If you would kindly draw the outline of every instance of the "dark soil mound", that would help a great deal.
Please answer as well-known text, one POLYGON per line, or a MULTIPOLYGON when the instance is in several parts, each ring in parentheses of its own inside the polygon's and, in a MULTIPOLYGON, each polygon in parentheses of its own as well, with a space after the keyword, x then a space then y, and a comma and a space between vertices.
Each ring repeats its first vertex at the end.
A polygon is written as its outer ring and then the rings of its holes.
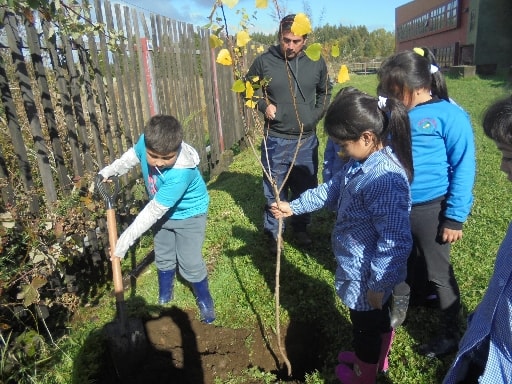
MULTIPOLYGON (((321 369, 323 340, 319 331, 311 324, 292 324, 281 331, 284 339, 283 344, 292 367, 292 377, 288 376, 286 367, 280 354, 274 334, 264 334, 257 325, 252 329, 230 329, 202 323, 196 320, 195 313, 187 312, 172 306, 157 318, 146 321, 145 325, 148 347, 144 357, 137 362, 112 363, 111 356, 105 356, 104 368, 96 382, 105 384, 124 383, 136 384, 141 383, 169 383, 212 384, 216 378, 221 381, 238 376, 244 371, 251 369, 275 374, 280 380, 293 383, 302 383, 306 374, 321 369)), ((254 379, 253 383, 261 383, 262 379, 254 379)))

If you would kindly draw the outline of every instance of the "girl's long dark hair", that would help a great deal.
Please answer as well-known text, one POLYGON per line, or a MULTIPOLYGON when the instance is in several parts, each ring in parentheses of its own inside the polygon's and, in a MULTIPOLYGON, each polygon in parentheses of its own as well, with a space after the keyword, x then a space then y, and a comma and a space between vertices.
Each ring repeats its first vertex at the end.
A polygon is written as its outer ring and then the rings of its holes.
POLYGON ((414 90, 424 88, 430 90, 432 95, 450 102, 448 91, 444 77, 436 62, 433 53, 427 48, 421 48, 414 51, 403 51, 391 56, 384 60, 379 69, 377 74, 379 81, 378 92, 387 96, 403 100, 407 96, 411 96, 414 90), (433 66, 439 69, 433 73, 433 66))
POLYGON ((353 87, 345 87, 340 90, 329 106, 324 119, 324 128, 329 136, 341 141, 352 140, 358 140, 365 131, 373 132, 380 144, 390 145, 405 171, 409 181, 412 181, 414 172, 413 167, 410 125, 408 114, 406 108, 398 99, 388 98, 385 103, 385 107, 379 107, 378 99, 360 91, 353 87))

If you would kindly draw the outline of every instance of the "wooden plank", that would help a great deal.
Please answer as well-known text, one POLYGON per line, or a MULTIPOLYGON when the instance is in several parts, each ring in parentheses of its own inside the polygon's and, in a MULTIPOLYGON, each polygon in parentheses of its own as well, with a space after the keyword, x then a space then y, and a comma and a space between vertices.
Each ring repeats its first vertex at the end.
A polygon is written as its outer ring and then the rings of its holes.
POLYGON ((176 117, 180 122, 183 117, 182 99, 185 97, 182 92, 180 84, 183 80, 179 78, 180 74, 177 69, 177 60, 178 48, 175 42, 178 37, 173 34, 172 21, 167 18, 163 18, 163 27, 164 35, 162 41, 165 54, 165 61, 166 75, 168 79, 168 84, 169 88, 165 91, 168 95, 169 104, 168 107, 168 113, 176 117))
MULTIPOLYGON (((103 151, 101 143, 101 137, 99 123, 96 108, 96 104, 94 100, 95 99, 93 91, 91 78, 89 70, 90 65, 88 55, 85 49, 83 40, 81 37, 76 40, 76 49, 78 53, 79 63, 81 66, 81 71, 83 79, 83 87, 85 91, 85 95, 84 96, 86 100, 87 109, 89 120, 90 133, 87 138, 92 138, 94 146, 97 162, 100 164, 105 164, 103 151)), ((98 168, 93 164, 92 167, 87 169, 90 172, 94 173, 98 168)), ((90 144, 88 148, 91 148, 90 144)))
MULTIPOLYGON (((61 191, 67 195, 71 189, 72 184, 69 178, 64 159, 63 150, 57 126, 52 98, 44 64, 43 64, 38 33, 31 22, 25 19, 24 25, 27 36, 27 42, 31 55, 32 62, 40 93, 40 100, 48 132, 49 142, 51 143, 54 163, 57 179, 61 187, 61 191)), ((47 177, 53 180, 51 163, 43 163, 44 168, 39 171, 47 174, 47 177)))
POLYGON ((172 54, 174 75, 172 79, 173 81, 173 89, 175 89, 175 95, 181 95, 180 100, 176 99, 175 108, 177 107, 179 114, 179 119, 182 123, 187 118, 190 112, 188 105, 187 79, 183 69, 182 58, 183 53, 180 44, 183 37, 180 32, 176 20, 170 20, 170 25, 172 32, 170 31, 173 37, 172 47, 174 48, 172 54))
MULTIPOLYGON (((157 92, 158 92, 158 88, 156 84, 157 80, 155 74, 155 61, 153 37, 154 37, 150 32, 147 23, 146 18, 144 15, 141 19, 141 23, 144 31, 144 35, 148 41, 148 53, 150 60, 149 66, 152 74, 153 74, 152 79, 153 83, 151 89, 147 89, 148 95, 151 91, 152 93, 151 97, 154 98, 153 103, 153 108, 155 109, 155 113, 158 114, 160 113, 160 109, 158 101, 158 97, 157 92)), ((151 110, 151 106, 148 106, 149 110, 151 110)))
POLYGON ((190 65, 190 83, 192 98, 192 105, 193 115, 191 121, 191 127, 194 134, 193 140, 196 148, 201 158, 205 158, 205 132, 203 122, 204 120, 203 115, 204 95, 200 88, 200 79, 201 75, 198 67, 200 62, 198 53, 196 51, 196 44, 193 24, 186 24, 187 36, 186 45, 187 43, 187 51, 189 51, 190 65))
MULTIPOLYGON (((122 60, 120 57, 125 50, 125 44, 123 40, 121 40, 118 45, 119 51, 113 51, 112 56, 115 78, 115 82, 117 86, 117 96, 118 104, 121 109, 121 131, 124 138, 125 145, 125 149, 132 147, 134 144, 129 123, 128 109, 124 97, 126 93, 121 70, 122 60)), ((108 29, 114 29, 113 19, 110 2, 106 0, 105 5, 106 17, 108 29)), ((121 154, 124 151, 120 151, 121 154)))
POLYGON ((15 198, 14 191, 9 181, 9 171, 5 160, 4 151, 0 145, 0 195, 2 200, 3 207, 8 208, 13 207, 15 203, 15 198))
POLYGON ((140 45, 140 42, 135 40, 132 28, 130 13, 130 9, 127 7, 123 7, 124 13, 124 19, 128 42, 127 46, 128 50, 128 58, 125 54, 125 58, 128 65, 125 73, 129 76, 128 80, 131 88, 131 92, 129 100, 129 106, 132 107, 132 131, 134 134, 134 138, 140 136, 141 133, 144 126, 144 121, 142 109, 140 85, 140 79, 138 67, 138 50, 134 47, 140 45))
MULTIPOLYGON (((124 151, 121 138, 121 128, 119 118, 119 113, 118 106, 116 101, 112 70, 111 71, 109 48, 108 50, 105 34, 101 33, 99 35, 100 53, 105 64, 103 79, 106 81, 107 88, 107 92, 105 96, 105 100, 107 108, 107 114, 110 109, 110 117, 112 118, 113 126, 105 125, 104 129, 106 137, 114 137, 111 141, 115 143, 118 153, 123 153, 124 151)), ((100 24, 104 23, 103 19, 102 6, 101 0, 95 0, 95 13, 97 22, 100 24)), ((114 160, 116 156, 115 148, 114 148, 108 143, 110 162, 114 160)), ((110 8, 110 4, 107 0, 104 6, 110 8)))
MULTIPOLYGON (((218 136, 217 121, 215 113, 216 107, 215 98, 213 90, 213 71, 212 58, 214 55, 214 49, 211 49, 209 45, 209 40, 210 32, 206 29, 197 27, 196 31, 199 37, 200 47, 201 53, 200 58, 202 77, 202 94, 204 95, 205 105, 205 119, 202 125, 207 127, 209 139, 209 150, 211 158, 215 163, 218 159, 218 147, 219 149, 218 136)), ((206 159, 202 159, 206 165, 206 159)))
MULTIPOLYGON (((67 36, 61 36, 63 45, 70 82, 71 97, 77 128, 80 152, 84 162, 84 168, 91 171, 94 167, 94 163, 91 154, 89 141, 88 141, 86 124, 81 96, 81 88, 79 74, 75 66, 72 48, 67 36)), ((84 177, 83 173, 77 176, 84 177)))
MULTIPOLYGON (((21 133, 21 129, 18 122, 18 118, 14 101, 9 87, 9 83, 2 56, 0 54, 0 85, 1 97, 6 118, 11 141, 15 151, 25 192, 33 189, 33 182, 31 176, 29 160, 21 133)), ((16 204, 15 194, 10 181, 9 173, 2 150, 0 154, 0 179, 2 180, 1 193, 4 205, 8 207, 16 204)), ((38 213, 38 205, 37 198, 32 195, 29 206, 32 213, 38 213)))
MULTIPOLYGON (((92 87, 97 93, 97 103, 99 106, 102 130, 100 132, 101 137, 105 137, 106 144, 109 153, 113 153, 114 149, 113 139, 111 133, 110 120, 109 120, 106 96, 104 87, 103 76, 100 70, 100 64, 97 46, 96 36, 91 33, 87 34, 88 48, 91 66, 91 70, 94 75, 93 78, 92 87)), ((101 168, 105 165, 105 159, 102 141, 100 138, 100 144, 97 157, 98 162, 101 168)), ((87 19, 91 19, 90 11, 87 7, 84 11, 87 19)), ((107 63, 104 67, 108 67, 107 63)), ((98 35, 103 35, 102 33, 98 35)))
MULTIPOLYGON (((121 44, 121 52, 125 53, 121 56, 122 70, 122 78, 117 80, 124 82, 127 92, 119 96, 124 98, 124 101, 128 108, 129 119, 124 122, 125 129, 129 129, 129 130, 134 142, 137 140, 137 111, 135 110, 134 95, 133 74, 132 72, 133 68, 130 61, 133 60, 133 53, 131 35, 131 30, 129 30, 129 21, 122 17, 121 12, 121 7, 118 3, 114 5, 117 21, 117 27, 120 31, 124 30, 127 38, 127 44, 121 44), (123 29, 123 20, 125 24, 126 30, 123 29)), ((127 7, 123 7, 124 10, 127 7)))
POLYGON ((57 36, 55 33, 50 36, 50 22, 44 19, 42 23, 44 38, 46 39, 48 51, 50 55, 53 70, 55 74, 57 89, 59 94, 60 102, 66 126, 66 132, 67 144, 71 157, 73 172, 73 180, 84 173, 83 166, 80 154, 78 135, 76 130, 74 114, 69 91, 70 86, 65 73, 60 63, 60 58, 57 52, 56 40, 57 36))
MULTIPOLYGON (((18 26, 16 17, 13 13, 6 11, 3 20, 14 64, 16 68, 16 74, 23 100, 23 104, 32 135, 35 154, 40 172, 41 181, 47 202, 52 203, 57 200, 57 195, 56 190, 51 173, 47 173, 47 164, 49 164, 49 156, 37 111, 33 92, 31 86, 31 82, 23 55, 20 49, 22 42, 18 32, 18 26)), ((27 162, 27 166, 21 168, 25 181, 26 192, 33 196, 38 194, 34 187, 32 180, 31 168, 27 162)))
POLYGON ((168 90, 168 77, 166 74, 166 69, 164 57, 165 57, 164 50, 164 45, 162 41, 162 23, 161 17, 152 15, 151 18, 151 25, 153 37, 152 36, 154 53, 155 76, 157 91, 157 96, 161 114, 169 114, 168 108, 170 103, 168 99, 167 88, 168 90))
MULTIPOLYGON (((149 100, 149 93, 146 81, 143 51, 141 36, 139 29, 139 21, 136 10, 132 8, 132 17, 134 29, 134 36, 136 44, 137 50, 138 63, 139 71, 139 79, 140 89, 139 93, 140 97, 139 99, 141 120, 140 118, 139 125, 140 129, 144 126, 144 122, 149 119, 150 115, 149 100)), ((140 13, 142 19, 144 19, 144 14, 140 13)))

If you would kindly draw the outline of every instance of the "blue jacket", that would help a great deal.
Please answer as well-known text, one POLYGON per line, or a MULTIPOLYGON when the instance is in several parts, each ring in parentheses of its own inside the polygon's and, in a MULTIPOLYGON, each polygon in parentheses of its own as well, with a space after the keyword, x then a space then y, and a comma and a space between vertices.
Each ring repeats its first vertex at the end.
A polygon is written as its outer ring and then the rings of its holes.
POLYGON ((413 204, 423 203, 445 197, 446 201, 445 217, 451 224, 445 226, 455 229, 461 229, 469 214, 473 203, 473 188, 476 170, 475 157, 475 149, 473 131, 469 117, 466 112, 456 105, 443 100, 434 99, 429 102, 417 105, 409 111, 411 127, 414 170, 414 179, 411 186, 413 204))
POLYGON ((148 165, 146 155, 146 147, 144 141, 144 135, 141 136, 134 148, 141 165, 142 173, 150 199, 154 199, 160 204, 170 208, 166 215, 170 219, 186 219, 197 215, 206 213, 209 205, 209 197, 206 185, 198 168, 195 166, 188 168, 180 168, 174 167, 162 170, 161 174, 157 172, 148 165))

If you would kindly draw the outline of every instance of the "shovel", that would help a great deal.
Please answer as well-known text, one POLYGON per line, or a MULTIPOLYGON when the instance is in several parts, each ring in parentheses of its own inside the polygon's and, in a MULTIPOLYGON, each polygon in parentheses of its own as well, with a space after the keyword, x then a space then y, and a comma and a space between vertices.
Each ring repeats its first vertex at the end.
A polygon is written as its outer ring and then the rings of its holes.
MULTIPOLYGON (((104 332, 116 371, 120 378, 127 377, 135 367, 139 366, 140 362, 145 358, 147 349, 147 340, 143 323, 140 319, 128 318, 126 304, 124 300, 124 289, 123 285, 120 258, 116 257, 111 258, 115 298, 116 300, 116 316, 115 320, 105 325, 104 332)), ((111 254, 115 248, 117 240, 117 226, 114 205, 119 189, 119 179, 115 176, 109 178, 108 182, 103 182, 103 177, 97 174, 95 182, 98 191, 105 201, 109 242, 111 254)))

